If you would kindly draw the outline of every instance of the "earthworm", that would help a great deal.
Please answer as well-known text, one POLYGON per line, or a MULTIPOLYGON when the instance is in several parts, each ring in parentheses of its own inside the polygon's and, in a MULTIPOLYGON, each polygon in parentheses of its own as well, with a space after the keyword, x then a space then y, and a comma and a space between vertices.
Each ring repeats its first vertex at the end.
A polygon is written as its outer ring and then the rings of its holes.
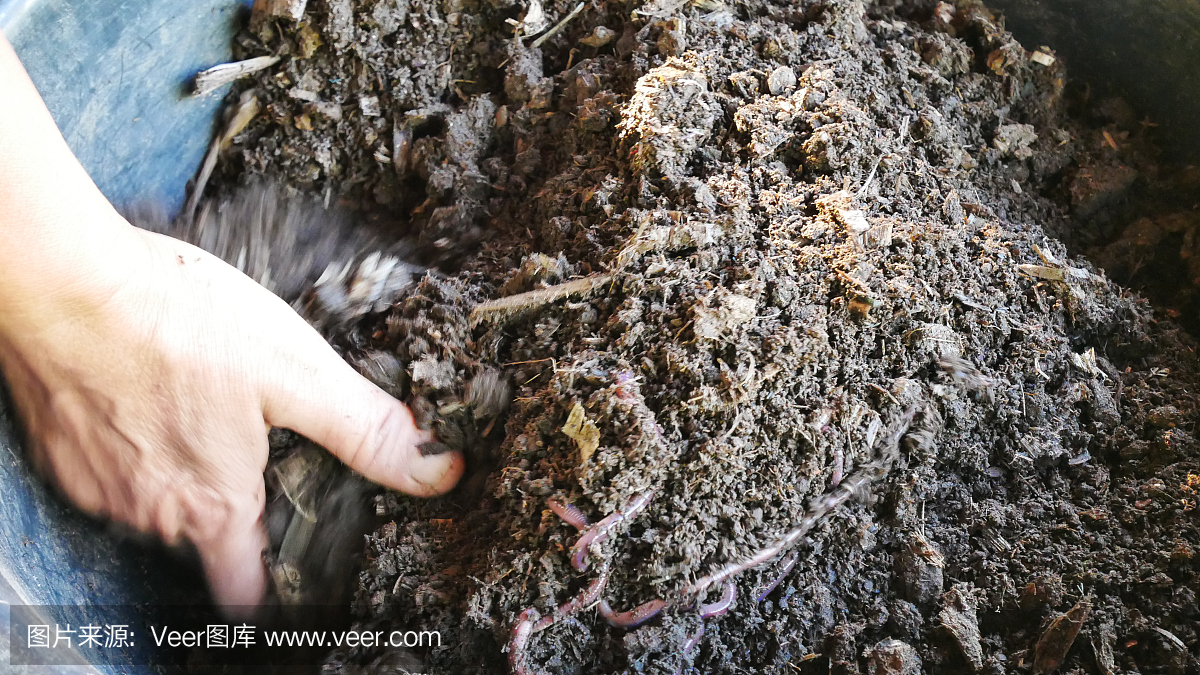
POLYGON ((840 447, 833 450, 833 469, 830 482, 830 487, 837 487, 840 483, 843 477, 844 471, 844 453, 840 447))
POLYGON ((587 565, 585 560, 590 544, 598 538, 599 534, 598 527, 606 525, 612 516, 610 515, 595 526, 590 528, 584 532, 572 547, 571 552, 571 565, 580 571, 586 571, 587 565))
POLYGON ((713 603, 700 606, 698 611, 702 618, 707 618, 724 614, 730 607, 736 597, 736 584, 731 580, 727 580, 721 598, 717 601, 713 603))
POLYGON ((809 508, 796 525, 772 543, 740 561, 735 561, 700 579, 683 590, 682 594, 686 597, 698 598, 713 585, 724 582, 737 574, 766 562, 788 549, 832 511, 854 497, 864 492, 871 483, 887 475, 899 455, 899 442, 911 425, 917 411, 917 406, 912 406, 907 410, 889 436, 881 443, 882 449, 877 459, 863 465, 858 471, 843 480, 837 487, 814 499, 809 508))
POLYGON ((793 551, 784 561, 780 572, 777 577, 760 592, 756 598, 756 602, 762 602, 782 581, 792 569, 798 561, 799 557, 798 553, 793 551))
POLYGON ((599 598, 607 583, 609 575, 609 570, 607 564, 601 571, 598 577, 582 591, 579 595, 558 607, 551 615, 542 618, 532 627, 532 632, 539 632, 550 626, 556 622, 567 618, 592 604, 599 598))
POLYGON ((525 664, 525 650, 528 642, 533 632, 534 624, 539 618, 539 614, 535 608, 529 608, 518 614, 518 620, 512 629, 510 640, 507 647, 509 664, 513 675, 531 675, 525 664))
POLYGON ((578 508, 571 504, 562 501, 556 498, 549 498, 547 502, 548 507, 565 522, 573 526, 578 530, 583 530, 588 527, 589 523, 588 519, 578 508))
POLYGON ((630 628, 635 627, 654 617, 666 607, 667 603, 660 599, 654 599, 625 612, 614 612, 605 600, 601 600, 598 607, 598 611, 613 627, 630 628))
POLYGON ((591 545, 601 543, 617 523, 632 517, 649 503, 653 496, 653 490, 638 494, 630 500, 626 504, 583 532, 571 549, 571 563, 578 571, 586 571, 587 567, 586 558, 591 545))
MULTIPOLYGON (((699 644, 704 634, 705 628, 702 622, 697 630, 682 643, 681 650, 681 657, 685 656, 695 649, 699 644)), ((674 675, 682 675, 685 669, 685 661, 681 658, 680 664, 674 672, 674 675)))

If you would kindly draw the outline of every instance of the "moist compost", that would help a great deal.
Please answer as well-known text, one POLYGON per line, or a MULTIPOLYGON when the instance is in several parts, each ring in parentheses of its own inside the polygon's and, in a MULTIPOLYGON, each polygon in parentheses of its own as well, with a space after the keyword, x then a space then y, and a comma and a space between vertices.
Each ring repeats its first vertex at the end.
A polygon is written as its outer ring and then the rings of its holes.
MULTIPOLYGON (((312 0, 300 21, 257 15, 238 39, 238 57, 283 56, 250 82, 262 108, 217 167, 214 191, 266 177, 387 232, 420 270, 391 296, 370 295, 351 320, 320 323, 332 343, 439 435, 425 451, 464 450, 469 474, 450 496, 422 501, 388 491, 372 504, 386 522, 369 537, 354 607, 363 628, 441 632, 440 647, 342 649, 329 657, 327 672, 534 673, 852 673, 983 672, 1196 673, 1200 473, 1193 339, 1062 244, 1084 207, 1105 211, 1103 181, 1126 181, 1121 169, 1082 171, 1109 128, 1069 114, 1064 65, 1049 48, 1026 49, 977 1, 593 2, 478 0, 312 0), (606 532, 591 549, 578 544, 575 509, 606 532), (704 588, 713 573, 759 554, 770 559, 704 588)), ((349 265, 337 285, 349 298, 380 260, 349 265)))

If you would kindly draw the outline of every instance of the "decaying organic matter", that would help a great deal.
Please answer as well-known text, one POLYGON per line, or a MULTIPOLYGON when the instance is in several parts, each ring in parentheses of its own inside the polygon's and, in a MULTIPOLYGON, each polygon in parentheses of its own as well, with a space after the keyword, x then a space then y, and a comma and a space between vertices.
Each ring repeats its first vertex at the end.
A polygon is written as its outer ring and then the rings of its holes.
MULTIPOLYGON (((1082 139, 1105 138, 1093 115, 1068 116, 1069 99, 1063 60, 1023 48, 990 10, 974 0, 659 1, 579 5, 575 2, 327 0, 309 3, 301 22, 264 22, 239 35, 237 58, 279 54, 282 61, 248 81, 263 105, 213 175, 217 204, 241 182, 272 179, 373 224, 381 243, 405 246, 395 261, 427 267, 351 316, 320 324, 345 357, 407 404, 444 446, 467 451, 470 472, 455 493, 427 502, 385 492, 375 504, 386 522, 369 537, 355 605, 363 627, 417 627, 442 634, 442 645, 417 649, 423 672, 939 672, 1071 671, 1194 672, 1197 645, 1196 507, 1200 482, 1196 387, 1200 381, 1191 338, 1057 240, 1084 209, 1099 213, 1110 204, 1088 184, 1128 182, 1116 162, 1091 172, 1082 139)), ((359 647, 332 653, 326 669, 348 673, 396 662, 401 651, 359 647)), ((347 298, 359 279, 378 279, 387 248, 336 276, 347 298)))

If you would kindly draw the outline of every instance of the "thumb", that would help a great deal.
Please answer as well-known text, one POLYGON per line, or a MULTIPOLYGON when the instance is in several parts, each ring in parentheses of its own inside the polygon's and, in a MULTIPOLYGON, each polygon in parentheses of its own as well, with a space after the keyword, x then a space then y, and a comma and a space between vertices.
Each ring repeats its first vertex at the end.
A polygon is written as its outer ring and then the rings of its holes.
POLYGON ((276 371, 289 373, 269 387, 264 404, 264 414, 269 425, 291 429, 320 445, 368 479, 416 496, 433 496, 450 490, 461 476, 464 468, 462 456, 457 451, 423 457, 419 449, 421 444, 434 439, 431 433, 418 429, 408 408, 354 371, 313 331, 319 343, 309 368, 289 368, 276 371))

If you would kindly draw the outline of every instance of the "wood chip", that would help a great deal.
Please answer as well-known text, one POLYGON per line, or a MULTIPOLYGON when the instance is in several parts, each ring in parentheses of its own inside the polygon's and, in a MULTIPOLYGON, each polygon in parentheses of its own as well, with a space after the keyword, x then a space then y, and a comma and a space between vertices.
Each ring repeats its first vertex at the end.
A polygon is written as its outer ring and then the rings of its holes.
POLYGON ((1020 272, 1032 277, 1054 281, 1065 281, 1065 276, 1064 270, 1060 268, 1029 264, 1022 264, 1017 266, 1020 272))
POLYGON ((941 626, 957 645, 972 671, 979 671, 983 665, 983 654, 976 614, 976 603, 966 584, 957 584, 943 595, 943 608, 937 617, 941 626))
POLYGON ((222 64, 208 69, 196 75, 194 82, 193 95, 198 96, 203 96, 214 91, 218 88, 239 78, 265 69, 278 63, 280 59, 278 56, 262 56, 241 61, 222 64))
POLYGON ((1030 56, 1030 61, 1046 67, 1053 65, 1056 61, 1056 58, 1048 48, 1041 48, 1038 50, 1033 52, 1030 56))
POLYGON ((1085 596, 1067 612, 1054 619, 1036 644, 1033 665, 1033 675, 1045 675, 1057 669, 1066 657, 1090 611, 1090 600, 1085 596))

